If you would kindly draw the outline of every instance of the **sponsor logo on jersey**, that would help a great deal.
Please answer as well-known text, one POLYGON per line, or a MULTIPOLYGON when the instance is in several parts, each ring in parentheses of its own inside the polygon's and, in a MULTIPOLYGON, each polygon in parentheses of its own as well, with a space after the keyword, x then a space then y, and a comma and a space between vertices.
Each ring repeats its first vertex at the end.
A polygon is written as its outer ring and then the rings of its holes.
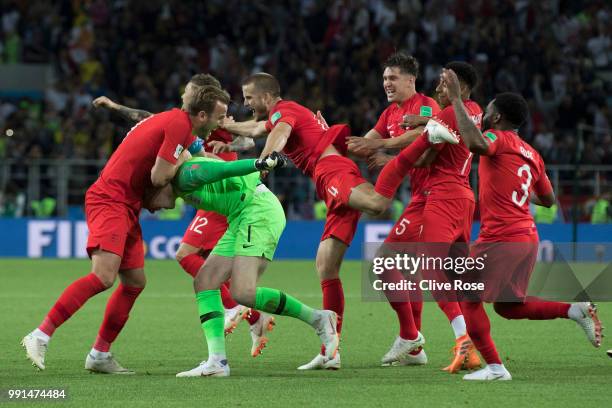
POLYGON ((184 149, 184 147, 180 144, 179 143, 176 147, 174 154, 174 158, 177 159, 178 159, 180 155, 184 149))
POLYGON ((271 120, 272 125, 276 125, 275 124, 281 117, 282 116, 280 111, 277 111, 272 115, 271 120))
POLYGON ((433 116, 432 115, 432 108, 429 106, 421 106, 420 109, 420 116, 429 117, 433 116))
POLYGON ((484 136, 489 139, 490 142, 492 143, 496 141, 497 140, 497 136, 494 133, 490 132, 486 132, 484 136))
POLYGON ((328 188, 328 192, 334 197, 336 197, 338 193, 338 189, 334 186, 332 186, 328 188))

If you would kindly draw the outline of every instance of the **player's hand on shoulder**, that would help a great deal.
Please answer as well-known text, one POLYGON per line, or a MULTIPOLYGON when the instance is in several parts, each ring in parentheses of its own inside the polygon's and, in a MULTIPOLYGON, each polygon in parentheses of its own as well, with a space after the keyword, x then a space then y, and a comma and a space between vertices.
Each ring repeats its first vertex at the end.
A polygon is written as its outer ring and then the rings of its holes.
POLYGON ((100 96, 92 101, 93 106, 97 108, 112 108, 115 104, 116 103, 109 98, 105 96, 100 96))
POLYGON ((221 128, 225 128, 226 125, 230 125, 235 123, 233 116, 226 116, 223 120, 219 122, 218 126, 221 128))
POLYGON ((232 150, 231 149, 230 145, 224 142, 220 141, 210 141, 209 143, 208 141, 208 146, 212 147, 212 152, 215 154, 230 152, 232 150))
POLYGON ((256 168, 261 171, 268 171, 272 170, 276 168, 281 168, 287 166, 288 160, 286 156, 280 153, 276 152, 272 152, 272 153, 260 159, 256 160, 255 165, 256 168))

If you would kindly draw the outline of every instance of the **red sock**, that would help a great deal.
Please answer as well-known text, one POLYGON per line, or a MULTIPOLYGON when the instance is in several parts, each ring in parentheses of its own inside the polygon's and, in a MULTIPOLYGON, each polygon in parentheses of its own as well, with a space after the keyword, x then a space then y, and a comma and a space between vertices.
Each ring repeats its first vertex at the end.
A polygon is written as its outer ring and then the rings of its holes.
POLYGON ((108 352, 111 345, 121 331, 128 319, 130 310, 132 309, 134 303, 144 288, 124 286, 121 282, 111 296, 108 301, 103 321, 93 347, 95 349, 102 352, 108 352))
MULTIPOLYGON (((321 281, 321 285, 323 296, 323 309, 327 310, 331 310, 337 313, 338 316, 337 331, 340 335, 342 328, 342 321, 344 309, 344 296, 342 284, 340 279, 329 279, 321 281)), ((321 351, 324 355, 324 348, 322 345, 321 351)))
POLYGON ((197 253, 192 253, 182 258, 179 263, 183 269, 190 275, 195 278, 198 272, 205 262, 205 259, 197 253))
POLYGON ((408 172, 422 155, 431 145, 427 139, 427 135, 422 135, 407 147, 400 152, 397 157, 384 166, 378 177, 375 187, 375 191, 388 198, 392 198, 397 190, 402 181, 408 172))
POLYGON ((221 296, 223 305, 225 309, 231 309, 237 306, 238 306, 238 304, 233 298, 229 290, 229 282, 224 282, 220 289, 221 291, 221 296))
POLYGON ((247 314, 247 318, 246 318, 250 326, 254 324, 259 320, 260 316, 260 312, 254 309, 250 309, 250 313, 247 314))
POLYGON ((400 337, 407 340, 412 340, 418 338, 418 332, 414 320, 410 302, 390 302, 391 307, 394 309, 398 317, 399 324, 400 328, 400 337))
POLYGON ((420 301, 411 301, 410 303, 414 322, 416 327, 418 331, 420 331, 422 326, 422 316, 423 302, 422 300, 420 301))
POLYGON ((39 329, 49 336, 53 335, 55 329, 67 320, 90 298, 106 289, 106 287, 94 273, 91 273, 75 281, 64 290, 39 327, 39 329))
POLYGON ((507 319, 549 320, 559 318, 568 318, 568 311, 571 305, 568 303, 545 301, 536 297, 527 297, 526 303, 512 303, 498 302, 494 303, 494 309, 499 315, 507 319))
POLYGON ((461 307, 466 323, 468 333, 476 348, 480 353, 487 364, 501 364, 501 360, 495 346, 490 333, 490 322, 482 303, 476 302, 461 302, 461 307))
POLYGON ((438 306, 448 318, 449 322, 451 322, 458 316, 462 315, 462 311, 460 306, 458 302, 454 302, 438 301, 438 306))

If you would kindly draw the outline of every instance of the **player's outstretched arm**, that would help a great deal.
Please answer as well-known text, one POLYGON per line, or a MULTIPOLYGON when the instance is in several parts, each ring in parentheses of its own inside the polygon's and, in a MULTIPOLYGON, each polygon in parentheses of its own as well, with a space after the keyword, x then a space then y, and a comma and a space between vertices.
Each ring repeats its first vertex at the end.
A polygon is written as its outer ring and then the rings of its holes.
POLYGON ((397 137, 386 139, 383 140, 383 147, 387 149, 401 149, 407 146, 423 133, 424 125, 407 131, 403 134, 397 137))
POLYGON ((219 140, 215 141, 211 141, 207 144, 212 147, 212 152, 216 154, 220 153, 233 152, 241 152, 250 150, 255 147, 255 143, 253 139, 243 136, 238 136, 230 143, 226 143, 219 140))
POLYGON ((270 133, 266 141, 266 144, 259 158, 263 158, 269 155, 273 152, 281 152, 285 146, 290 136, 292 129, 290 125, 284 122, 279 122, 270 133))
POLYGON ((482 155, 486 155, 489 150, 489 145, 479 129, 469 117, 466 111, 461 98, 461 91, 458 77, 451 69, 443 69, 442 78, 445 89, 452 104, 454 110, 458 128, 462 139, 470 151, 482 155))
POLYGON ((347 138, 347 142, 348 152, 360 157, 369 157, 376 153, 378 149, 384 148, 384 141, 378 131, 372 128, 364 137, 352 136, 347 138))
POLYGON ((238 136, 242 136, 252 138, 256 138, 266 136, 268 132, 265 126, 265 121, 257 121, 253 119, 248 121, 240 122, 236 122, 225 120, 220 126, 225 129, 231 133, 238 136))
POLYGON ((105 96, 101 96, 93 100, 92 105, 97 108, 103 108, 108 109, 119 114, 125 119, 129 121, 138 122, 148 117, 153 115, 153 113, 144 110, 134 109, 117 103, 113 101, 109 98, 105 96))
POLYGON ((174 181, 175 186, 181 191, 191 191, 205 184, 209 184, 226 178, 242 176, 259 171, 269 171, 286 165, 286 158, 275 152, 261 159, 247 159, 227 162, 221 161, 191 161, 186 163, 180 168, 174 181))

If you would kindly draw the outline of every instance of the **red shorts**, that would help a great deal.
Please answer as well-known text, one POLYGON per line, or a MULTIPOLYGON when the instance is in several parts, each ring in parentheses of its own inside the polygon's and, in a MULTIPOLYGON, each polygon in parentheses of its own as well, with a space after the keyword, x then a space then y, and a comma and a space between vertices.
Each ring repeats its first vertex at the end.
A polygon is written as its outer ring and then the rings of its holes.
POLYGON ((470 243, 471 229, 475 204, 473 200, 462 198, 455 199, 428 199, 423 210, 422 219, 423 226, 420 239, 421 242, 430 243, 450 243, 461 242, 470 243))
POLYGON ((481 296, 481 300, 489 302, 522 302, 526 298, 529 285, 530 278, 537 260, 539 241, 537 233, 535 234, 504 238, 500 237, 501 242, 483 242, 479 238, 470 249, 470 256, 474 258, 485 256, 485 267, 479 274, 478 281, 484 283, 484 290, 481 296))
POLYGON ((120 270, 127 269, 138 269, 144 267, 144 244, 140 227, 138 211, 124 204, 115 201, 88 190, 85 200, 85 207, 86 219, 89 231, 87 246, 87 252, 90 257, 95 249, 99 249, 116 254, 121 257, 120 270))
POLYGON ((321 241, 331 237, 337 238, 349 246, 356 231, 361 212, 348 206, 348 203, 352 188, 367 182, 362 176, 356 164, 345 156, 331 155, 318 160, 314 172, 314 179, 318 196, 325 201, 327 208, 327 216, 324 230, 321 241))
POLYGON ((398 219, 384 242, 389 243, 415 243, 419 241, 422 228, 423 212, 426 203, 423 199, 415 202, 410 202, 398 219))
POLYGON ((211 250, 216 244, 226 231, 228 226, 226 217, 215 212, 202 210, 198 210, 194 218, 185 232, 182 241, 183 243, 205 250, 211 250))

